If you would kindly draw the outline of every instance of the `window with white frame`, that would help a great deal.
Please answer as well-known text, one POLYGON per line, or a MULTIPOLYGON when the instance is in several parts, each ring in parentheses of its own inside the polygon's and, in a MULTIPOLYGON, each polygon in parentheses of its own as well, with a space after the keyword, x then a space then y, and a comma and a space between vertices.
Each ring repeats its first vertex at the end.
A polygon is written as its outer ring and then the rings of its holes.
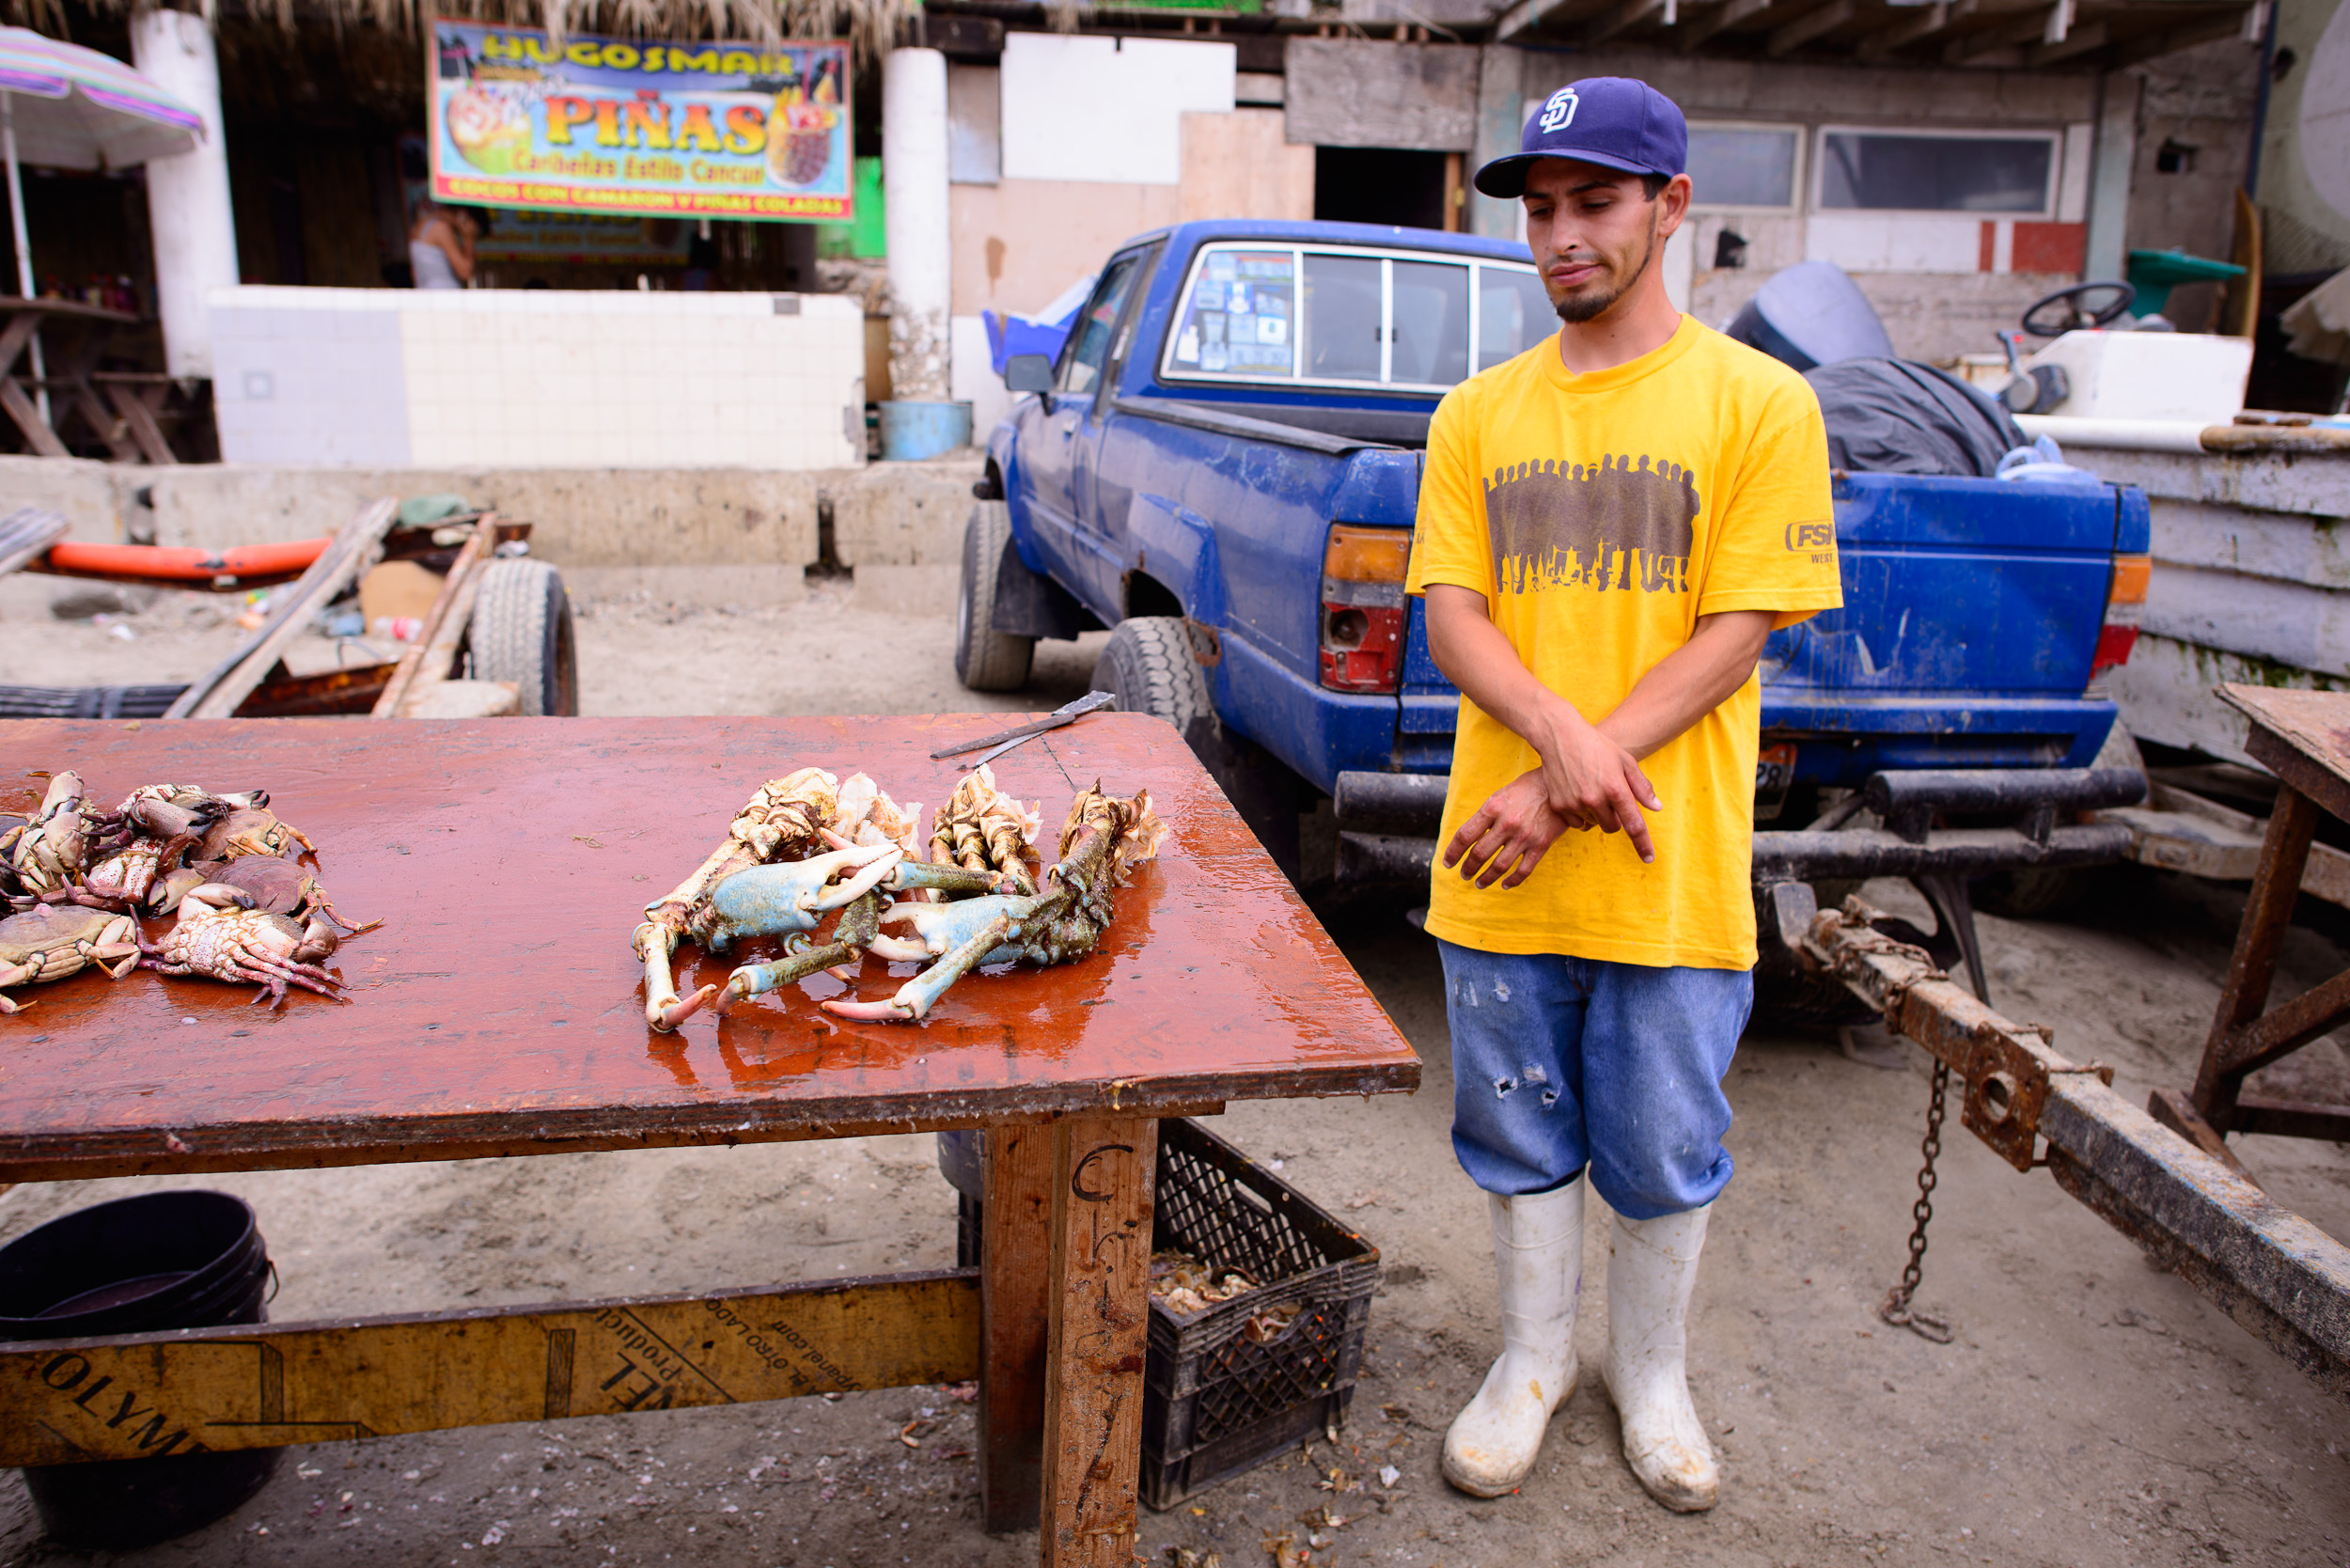
POLYGON ((1695 122, 1689 126, 1687 168, 1693 183, 1693 206, 1706 210, 1791 211, 1796 206, 1800 189, 1799 165, 1804 136, 1801 127, 1724 122, 1695 122))
POLYGON ((2026 218, 2046 217, 2052 211, 2060 164, 2059 133, 1959 132, 1825 127, 1819 132, 1815 202, 1819 211, 1908 212, 1992 214, 2026 218))
POLYGON ((1161 366, 1161 375, 1175 380, 1242 381, 1419 391, 1447 389, 1474 372, 1511 358, 1548 337, 1556 321, 1541 279, 1530 266, 1435 253, 1236 243, 1205 245, 1195 259, 1161 366))

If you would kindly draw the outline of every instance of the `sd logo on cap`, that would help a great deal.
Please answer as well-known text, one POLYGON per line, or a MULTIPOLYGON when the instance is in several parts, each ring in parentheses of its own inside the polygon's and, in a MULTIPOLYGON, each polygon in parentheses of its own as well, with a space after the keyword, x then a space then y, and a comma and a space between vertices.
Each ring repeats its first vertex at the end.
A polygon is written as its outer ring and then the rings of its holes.
POLYGON ((1687 133, 1684 116, 1671 101, 1638 80, 1618 76, 1579 80, 1553 93, 1525 128, 1521 152, 1494 160, 1479 169, 1473 183, 1485 196, 1510 200, 1524 195, 1527 172, 1537 159, 1555 158, 1581 161, 1631 173, 1671 177, 1686 172, 1687 133))

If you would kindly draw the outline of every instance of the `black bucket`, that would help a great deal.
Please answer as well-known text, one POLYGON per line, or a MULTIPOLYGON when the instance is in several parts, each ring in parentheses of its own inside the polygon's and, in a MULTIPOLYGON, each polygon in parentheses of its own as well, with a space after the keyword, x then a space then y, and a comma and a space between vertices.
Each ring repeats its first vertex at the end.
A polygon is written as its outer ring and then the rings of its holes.
MULTIPOLYGON (((176 1191, 137 1196, 83 1209, 47 1223, 0 1249, 0 1341, 71 1339, 265 1322, 269 1259, 251 1207, 228 1193, 176 1191)), ((271 1479, 282 1450, 264 1449, 28 1467, 22 1472, 46 1534, 60 1544, 85 1549, 129 1549, 171 1539, 231 1513, 271 1479)))

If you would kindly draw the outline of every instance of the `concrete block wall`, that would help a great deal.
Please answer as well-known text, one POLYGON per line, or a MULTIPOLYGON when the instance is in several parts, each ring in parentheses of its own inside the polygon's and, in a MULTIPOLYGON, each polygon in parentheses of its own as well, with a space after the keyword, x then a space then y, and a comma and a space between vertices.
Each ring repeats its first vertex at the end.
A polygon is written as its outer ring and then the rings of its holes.
POLYGON ((243 287, 214 290, 211 303, 216 413, 224 455, 232 462, 396 465, 831 468, 855 465, 863 456, 863 316, 854 301, 834 295, 526 290, 418 290, 243 287))
MULTIPOLYGON (((837 559, 864 574, 859 592, 917 614, 951 607, 963 532, 983 460, 970 450, 931 462, 805 472, 736 468, 657 470, 462 466, 306 467, 233 463, 151 468, 71 460, 0 457, 0 512, 33 504, 68 516, 76 539, 109 543, 149 529, 159 544, 212 547, 330 536, 373 497, 453 493, 534 524, 533 553, 561 569, 572 592, 585 596, 649 592, 656 598, 744 604, 776 602, 800 592, 806 568, 818 559, 820 502, 831 503, 837 559)), ((55 579, 1 579, 10 607, 29 594, 44 604, 55 579)))

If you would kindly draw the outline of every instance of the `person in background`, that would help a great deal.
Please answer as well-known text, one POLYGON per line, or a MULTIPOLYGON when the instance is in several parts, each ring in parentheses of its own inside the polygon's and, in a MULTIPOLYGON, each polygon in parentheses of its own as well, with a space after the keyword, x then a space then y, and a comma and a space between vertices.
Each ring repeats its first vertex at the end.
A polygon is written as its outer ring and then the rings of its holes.
POLYGON ((478 229, 472 214, 462 208, 446 208, 428 201, 420 204, 408 244, 415 289, 462 289, 471 284, 475 270, 474 242, 478 229))

